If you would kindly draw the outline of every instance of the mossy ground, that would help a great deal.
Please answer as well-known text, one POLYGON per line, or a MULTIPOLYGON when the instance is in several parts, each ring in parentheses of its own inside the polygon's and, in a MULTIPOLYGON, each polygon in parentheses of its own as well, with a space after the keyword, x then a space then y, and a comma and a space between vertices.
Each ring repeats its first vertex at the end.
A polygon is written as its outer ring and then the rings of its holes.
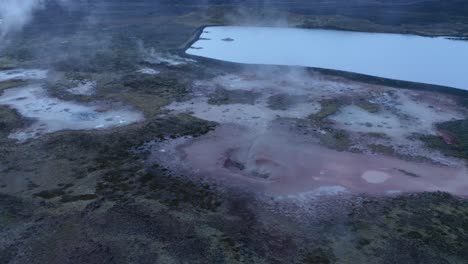
POLYGON ((391 137, 386 134, 382 132, 370 132, 366 134, 368 135, 366 136, 368 136, 372 138, 382 139, 387 140, 391 140, 391 137))
POLYGON ((8 81, 4 81, 0 82, 0 94, 2 94, 4 89, 5 90, 11 88, 20 86, 28 84, 28 82, 20 80, 10 80, 8 81))
POLYGON ((372 144, 368 145, 368 147, 373 153, 377 153, 389 155, 395 155, 395 150, 393 147, 380 144, 372 144))
POLYGON ((430 148, 436 149, 449 156, 451 156, 464 159, 468 159, 468 120, 459 120, 457 121, 451 121, 443 123, 438 124, 437 129, 442 132, 447 134, 448 137, 452 138, 452 142, 446 142, 441 136, 425 135, 418 135, 417 137, 426 144, 430 148))
POLYGON ((352 145, 352 141, 350 137, 346 131, 342 130, 331 130, 324 134, 320 135, 320 139, 322 143, 323 144, 329 148, 334 149, 341 151, 349 150, 350 146, 352 145))
POLYGON ((378 113, 380 110, 380 106, 377 104, 366 101, 368 100, 362 99, 355 104, 359 107, 365 110, 370 113, 378 113))
POLYGON ((232 104, 246 104, 253 105, 260 96, 260 93, 250 91, 238 90, 229 90, 217 88, 214 93, 210 95, 208 103, 213 105, 232 104))
POLYGON ((321 108, 319 112, 315 114, 310 115, 309 118, 314 121, 319 122, 327 121, 326 120, 327 118, 337 113, 341 107, 344 103, 341 100, 337 99, 326 99, 328 100, 324 100, 320 101, 321 108))
POLYGON ((268 98, 268 107, 274 110, 287 110, 291 107, 298 103, 305 102, 304 98, 300 96, 296 96, 287 94, 278 94, 272 96, 268 98))
POLYGON ((355 241, 362 254, 366 255, 371 252, 382 251, 383 254, 378 257, 380 263, 390 263, 387 258, 390 254, 394 254, 393 261, 401 263, 462 263, 467 260, 466 241, 468 237, 466 230, 468 222, 468 202, 443 193, 425 193, 403 196, 389 200, 380 205, 375 202, 368 204, 361 210, 357 210, 351 214, 350 224, 356 232, 355 241))
POLYGON ((28 121, 21 117, 22 116, 15 111, 9 108, 4 106, 0 106, 0 142, 5 141, 9 134, 15 130, 16 129, 22 128, 28 121))

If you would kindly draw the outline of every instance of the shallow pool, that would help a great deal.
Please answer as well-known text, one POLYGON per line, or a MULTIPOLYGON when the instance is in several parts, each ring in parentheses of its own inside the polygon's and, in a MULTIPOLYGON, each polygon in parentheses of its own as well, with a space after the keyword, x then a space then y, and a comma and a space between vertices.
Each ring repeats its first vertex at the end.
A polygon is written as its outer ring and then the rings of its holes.
POLYGON ((31 120, 30 125, 22 129, 15 131, 8 137, 23 142, 32 138, 36 138, 42 135, 62 130, 79 130, 102 129, 110 128, 128 125, 143 120, 143 114, 127 107, 112 107, 97 103, 89 104, 82 104, 70 101, 66 101, 49 96, 44 88, 38 84, 34 84, 5 90, 0 97, 0 105, 6 105, 18 111, 22 116, 31 120))
POLYGON ((442 37, 435 38, 412 35, 356 32, 329 30, 286 28, 223 26, 221 27, 206 27, 200 37, 186 52, 187 54, 232 62, 252 64, 288 65, 314 67, 352 72, 391 79, 447 86, 468 90, 468 41, 452 40, 442 37))

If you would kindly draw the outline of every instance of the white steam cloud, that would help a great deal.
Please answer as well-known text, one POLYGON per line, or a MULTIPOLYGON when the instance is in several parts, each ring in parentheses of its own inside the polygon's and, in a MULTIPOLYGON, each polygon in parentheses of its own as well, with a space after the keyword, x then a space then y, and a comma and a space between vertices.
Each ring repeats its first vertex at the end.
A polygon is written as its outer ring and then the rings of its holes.
POLYGON ((31 20, 33 15, 36 10, 42 9, 47 1, 55 1, 64 4, 70 0, 0 0, 0 40, 10 33, 15 32, 20 30, 31 20))
POLYGON ((25 25, 30 21, 34 11, 42 7, 45 1, 41 0, 2 0, 0 3, 0 38, 5 37, 8 33, 20 30, 25 25))

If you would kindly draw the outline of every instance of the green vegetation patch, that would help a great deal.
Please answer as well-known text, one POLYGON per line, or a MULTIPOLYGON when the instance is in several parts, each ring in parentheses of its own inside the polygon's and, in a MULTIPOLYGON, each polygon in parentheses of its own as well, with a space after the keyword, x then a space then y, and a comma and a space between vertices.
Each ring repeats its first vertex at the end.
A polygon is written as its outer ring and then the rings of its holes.
POLYGON ((342 130, 333 130, 323 135, 320 135, 321 143, 330 148, 342 151, 348 150, 352 144, 352 141, 346 131, 342 130))
MULTIPOLYGON (((124 33, 113 33, 115 34, 98 39, 89 38, 88 42, 81 40, 76 42, 76 49, 81 52, 74 52, 69 50, 73 49, 68 45, 67 52, 57 52, 63 56, 56 59, 52 66, 55 70, 65 72, 83 72, 104 73, 102 72, 132 71, 137 69, 135 65, 136 65, 140 56, 136 41, 128 37, 128 35, 124 33), (106 45, 102 42, 107 39, 106 45), (66 53, 66 57, 62 55, 66 53)), ((70 41, 70 45, 75 45, 74 41, 70 41)), ((18 50, 14 53, 17 54, 18 50)))
POLYGON ((65 203, 80 201, 86 201, 93 200, 97 198, 97 195, 93 194, 84 194, 80 195, 63 195, 61 199, 60 198, 60 202, 65 203))
POLYGON ((24 201, 17 197, 4 194, 0 194, 0 232, 14 225, 18 225, 22 224, 22 220, 28 217, 34 210, 30 204, 24 201))
POLYGON ((35 194, 34 195, 34 196, 39 197, 45 199, 52 199, 61 196, 65 194, 65 191, 61 188, 56 188, 58 189, 54 189, 42 191, 35 194))
POLYGON ((417 137, 427 145, 425 146, 439 150, 446 155, 464 159, 468 159, 468 119, 463 120, 451 121, 437 124, 437 129, 446 135, 450 140, 450 144, 440 136, 428 135, 417 135, 417 137))
POLYGON ((335 99, 328 99, 320 101, 321 109, 318 113, 310 115, 309 118, 310 119, 314 121, 320 122, 326 120, 329 116, 333 115, 338 112, 341 107, 343 106, 343 102, 339 100, 335 99))
MULTIPOLYGON (((434 162, 430 159, 426 157, 422 156, 414 156, 406 154, 402 154, 397 151, 394 147, 381 144, 369 144, 367 146, 370 151, 375 154, 382 154, 386 155, 393 156, 402 160, 408 161, 421 162, 432 163, 434 162)), ((408 176, 415 177, 415 175, 408 175, 410 174, 403 172, 405 171, 400 171, 403 173, 407 175, 408 176)))
POLYGON ((42 191, 34 194, 34 196, 39 197, 45 199, 52 199, 66 194, 67 189, 73 186, 73 184, 59 184, 60 188, 58 188, 47 190, 42 191))
POLYGON ((463 107, 467 109, 468 109, 468 98, 466 97, 460 97, 458 100, 459 104, 463 107))
POLYGON ((16 111, 6 107, 2 106, 0 106, 0 137, 4 138, 15 129, 18 129, 24 126, 26 122, 26 120, 21 117, 16 111))
MULTIPOLYGON (((174 138, 182 136, 199 136, 206 133, 213 128, 214 124, 186 115, 177 115, 148 121, 144 124, 109 134, 98 135, 89 133, 85 134, 76 132, 73 138, 71 133, 58 139, 55 143, 48 145, 50 152, 67 154, 62 158, 75 157, 77 153, 96 153, 86 156, 92 158, 88 163, 88 171, 101 171, 96 188, 96 196, 115 201, 128 199, 135 196, 142 196, 156 200, 171 206, 177 206, 181 204, 191 204, 198 208, 214 208, 217 200, 213 198, 206 198, 210 196, 204 188, 173 176, 165 169, 155 165, 150 171, 142 169, 139 157, 130 153, 129 149, 155 139, 174 138), (57 142, 63 145, 60 148, 57 142)), ((92 197, 72 197, 83 199, 92 197)), ((65 202, 70 199, 66 197, 65 202)))
POLYGON ((272 96, 268 98, 268 106, 270 109, 277 110, 286 110, 298 103, 303 102, 304 102, 304 98, 300 96, 295 95, 283 94, 278 94, 272 96))
POLYGON ((368 147, 373 153, 377 153, 389 155, 395 155, 396 153, 394 148, 393 147, 380 144, 369 144, 368 147))
POLYGON ((397 263, 464 263, 468 258, 468 202, 445 193, 437 192, 407 195, 383 201, 366 201, 362 207, 350 214, 350 224, 355 235, 354 242, 360 253, 363 253, 366 259, 370 257, 377 259, 371 262, 379 263, 387 258, 397 263), (439 260, 434 262, 429 260, 439 260))
POLYGON ((17 65, 17 63, 10 58, 6 57, 0 57, 0 70, 7 70, 15 68, 17 65))
POLYGON ((325 250, 322 248, 316 248, 309 253, 304 260, 304 264, 331 264, 336 262, 336 258, 330 250, 325 250))
MULTIPOLYGON (((185 95, 187 92, 186 86, 185 86, 174 76, 156 76, 144 74, 130 74, 122 78, 121 82, 125 88, 130 91, 148 94, 152 94, 157 95, 161 97, 169 97, 176 98, 185 95)), ((111 90, 115 89, 115 84, 112 83, 109 87, 111 90)))
POLYGON ((357 106, 370 113, 378 113, 380 110, 380 105, 373 103, 370 102, 364 99, 360 99, 356 104, 357 106))
POLYGON ((151 199, 155 199, 168 206, 173 207, 179 207, 180 205, 187 204, 202 210, 215 211, 222 203, 222 199, 220 195, 208 185, 197 184, 188 179, 169 175, 167 175, 167 171, 162 168, 158 168, 151 174, 143 175, 139 180, 143 191, 146 197, 151 199))
POLYGON ((133 174, 131 169, 124 171, 123 169, 110 171, 96 186, 96 193, 101 196, 111 200, 125 200, 131 197, 142 196, 148 199, 155 200, 169 207, 174 208, 185 205, 190 205, 197 209, 202 210, 214 211, 222 204, 222 199, 220 195, 208 185, 200 184, 195 183, 189 179, 173 175, 165 168, 155 164, 149 171, 143 170, 133 174))
POLYGON ((16 87, 22 86, 28 84, 28 82, 27 81, 19 80, 7 80, 9 81, 4 81, 0 82, 0 91, 16 87))
POLYGON ((367 136, 378 139, 391 140, 391 137, 386 134, 382 132, 368 132, 370 133, 366 133, 366 137, 367 136))
POLYGON ((253 105, 260 96, 260 93, 250 91, 240 90, 228 90, 221 88, 217 88, 215 92, 209 96, 208 103, 212 105, 235 104, 246 104, 253 105))

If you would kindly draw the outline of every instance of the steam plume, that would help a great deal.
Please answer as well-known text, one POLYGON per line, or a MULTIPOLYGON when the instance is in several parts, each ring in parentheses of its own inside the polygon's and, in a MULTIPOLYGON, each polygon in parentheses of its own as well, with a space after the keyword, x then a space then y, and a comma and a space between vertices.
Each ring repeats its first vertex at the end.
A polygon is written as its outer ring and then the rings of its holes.
POLYGON ((0 40, 4 39, 6 35, 12 32, 16 32, 21 30, 32 18, 35 11, 43 8, 47 1, 55 1, 61 4, 64 4, 68 2, 68 0, 0 0, 0 40))

